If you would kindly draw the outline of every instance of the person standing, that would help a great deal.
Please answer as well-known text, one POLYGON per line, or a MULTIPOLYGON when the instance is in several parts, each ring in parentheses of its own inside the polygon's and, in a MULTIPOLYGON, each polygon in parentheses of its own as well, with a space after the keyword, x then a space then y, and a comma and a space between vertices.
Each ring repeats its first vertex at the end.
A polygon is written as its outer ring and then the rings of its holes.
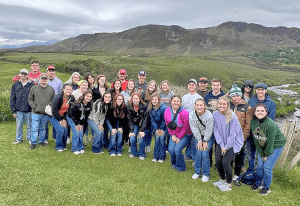
POLYGON ((32 128, 31 145, 28 149, 33 149, 36 147, 37 143, 38 135, 39 137, 39 144, 42 146, 46 146, 45 140, 46 130, 46 125, 49 118, 47 114, 45 112, 45 107, 51 102, 55 95, 55 92, 53 88, 47 84, 48 78, 47 74, 42 72, 39 78, 39 84, 32 87, 30 90, 28 98, 29 105, 31 106, 32 110, 32 128))
POLYGON ((214 112, 217 108, 217 102, 219 98, 220 97, 225 95, 225 94, 222 90, 222 81, 216 78, 211 81, 211 86, 212 88, 210 92, 206 95, 205 94, 205 99, 204 97, 207 106, 208 106, 211 112, 214 112))
POLYGON ((14 118, 16 118, 16 122, 17 126, 16 131, 16 140, 13 144, 23 143, 22 137, 23 139, 23 124, 24 120, 26 121, 27 131, 27 133, 26 138, 29 143, 31 140, 31 123, 32 125, 31 116, 31 108, 28 102, 29 91, 33 85, 34 87, 34 83, 29 80, 28 79, 28 75, 29 73, 27 69, 21 69, 19 75, 20 79, 16 82, 13 85, 11 89, 10 102, 10 107, 14 118))
POLYGON ((149 82, 145 81, 146 77, 146 72, 144 71, 139 71, 138 76, 138 78, 139 80, 135 82, 135 87, 136 91, 140 92, 141 94, 141 92, 146 90, 147 88, 148 83, 149 82))
MULTIPOLYGON (((30 62, 31 66, 31 71, 28 75, 28 79, 36 85, 37 85, 39 80, 39 76, 41 75, 39 63, 39 61, 35 60, 33 60, 30 62)), ((20 78, 20 76, 19 75, 15 76, 12 80, 14 82, 18 81, 20 78)))
POLYGON ((209 92, 207 89, 208 83, 208 81, 206 77, 201 77, 198 82, 198 88, 197 92, 201 97, 202 95, 203 99, 205 98, 206 94, 210 93, 209 92))
MULTIPOLYGON (((126 70, 122 68, 121 68, 118 73, 117 78, 118 79, 120 80, 121 84, 122 91, 125 91, 126 90, 128 81, 127 82, 128 75, 126 74, 126 70)), ((114 89, 113 84, 111 85, 111 89, 114 89)))

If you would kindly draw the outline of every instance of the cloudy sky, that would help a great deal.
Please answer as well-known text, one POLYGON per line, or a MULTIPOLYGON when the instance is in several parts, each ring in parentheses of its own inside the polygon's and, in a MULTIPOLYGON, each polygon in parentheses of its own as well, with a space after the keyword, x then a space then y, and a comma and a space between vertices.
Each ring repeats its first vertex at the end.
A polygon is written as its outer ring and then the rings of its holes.
POLYGON ((12 0, 0 0, 0 45, 17 45, 27 43, 31 41, 47 41, 53 39, 61 40, 82 34, 86 34, 106 32, 118 32, 138 26, 150 24, 171 25, 179 25, 187 29, 211 27, 229 21, 241 21, 249 23, 255 23, 271 27, 283 26, 300 28, 300 1, 292 0, 281 1, 277 0, 168 0, 84 0, 12 0))

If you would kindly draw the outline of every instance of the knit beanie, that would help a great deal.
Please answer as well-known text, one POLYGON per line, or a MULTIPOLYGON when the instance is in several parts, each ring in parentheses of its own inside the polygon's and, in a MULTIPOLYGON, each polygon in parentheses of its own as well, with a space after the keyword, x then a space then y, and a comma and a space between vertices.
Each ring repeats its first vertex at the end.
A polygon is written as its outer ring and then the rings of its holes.
POLYGON ((240 88, 236 85, 234 84, 231 89, 230 92, 230 97, 237 96, 242 96, 242 92, 240 88))

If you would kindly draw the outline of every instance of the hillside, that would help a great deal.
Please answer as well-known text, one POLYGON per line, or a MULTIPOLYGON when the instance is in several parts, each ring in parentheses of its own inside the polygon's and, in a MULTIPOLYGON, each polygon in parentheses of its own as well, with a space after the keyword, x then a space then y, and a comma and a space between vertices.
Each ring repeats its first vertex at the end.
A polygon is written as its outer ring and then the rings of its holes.
POLYGON ((38 52, 63 52, 86 51, 102 51, 116 53, 125 53, 129 54, 142 53, 148 53, 174 55, 196 55, 205 52, 224 50, 230 50, 235 52, 240 51, 248 53, 249 52, 274 48, 295 47, 300 46, 300 29, 296 28, 278 27, 266 27, 261 25, 242 22, 226 22, 215 27, 192 29, 186 29, 182 27, 174 25, 170 26, 156 25, 148 25, 136 27, 122 32, 114 33, 106 33, 84 34, 58 42, 52 45, 38 46, 33 46, 24 48, 16 49, 17 51, 38 52))

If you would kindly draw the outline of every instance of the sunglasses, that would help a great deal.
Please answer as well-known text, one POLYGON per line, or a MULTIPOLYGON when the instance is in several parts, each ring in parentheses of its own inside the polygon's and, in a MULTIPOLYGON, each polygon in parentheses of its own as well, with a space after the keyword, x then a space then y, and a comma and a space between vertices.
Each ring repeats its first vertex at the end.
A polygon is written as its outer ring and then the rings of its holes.
POLYGON ((40 79, 49 79, 47 77, 43 77, 40 79))
POLYGON ((203 77, 204 78, 200 78, 199 81, 207 81, 207 78, 203 77))
POLYGON ((26 73, 19 73, 22 75, 29 75, 26 73))
POLYGON ((253 86, 251 85, 245 85, 245 87, 253 88, 253 86))

